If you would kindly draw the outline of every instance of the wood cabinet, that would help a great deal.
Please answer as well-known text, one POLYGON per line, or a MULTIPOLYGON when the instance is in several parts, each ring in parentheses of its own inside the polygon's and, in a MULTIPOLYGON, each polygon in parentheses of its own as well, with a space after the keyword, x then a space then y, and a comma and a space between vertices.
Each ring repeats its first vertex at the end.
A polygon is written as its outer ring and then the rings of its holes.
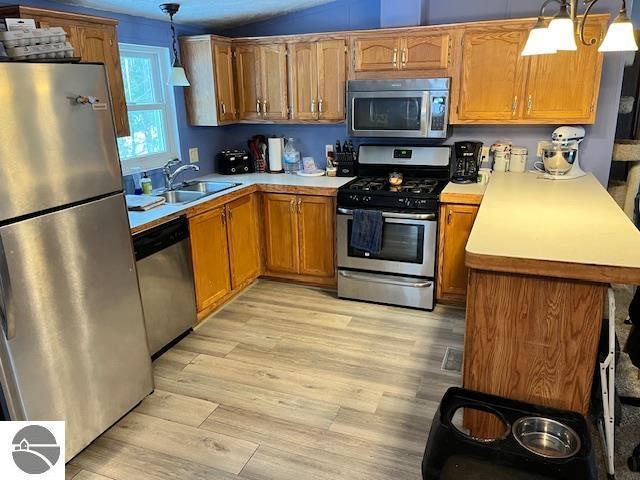
POLYGON ((437 300, 443 303, 464 304, 466 295, 468 270, 465 264, 465 247, 478 211, 479 206, 473 205, 443 204, 440 206, 439 229, 438 258, 437 285, 436 290, 437 300))
MULTIPOLYGON (((451 113, 450 123, 502 124, 507 123, 534 124, 574 123, 593 124, 596 118, 596 109, 602 66, 602 54, 597 51, 597 45, 584 46, 578 41, 578 51, 528 57, 520 56, 531 27, 530 22, 504 22, 480 29, 473 26, 466 27, 462 39, 462 57, 460 66, 458 90, 451 97, 458 100, 451 113), (566 88, 568 81, 573 87, 566 88), (577 83, 571 79, 580 79, 577 83)), ((606 15, 591 16, 586 28, 588 38, 600 38, 605 30, 607 19, 606 15)))
POLYGON ((263 211, 265 242, 265 269, 268 276, 284 278, 310 283, 329 285, 335 284, 335 206, 333 197, 264 193, 263 198, 263 211))
POLYGON ((189 223, 197 308, 198 312, 204 311, 231 292, 231 285, 225 207, 220 207, 189 219, 189 223))
POLYGON ((341 121, 345 118, 346 46, 344 40, 326 40, 318 42, 308 42, 289 44, 288 48, 289 66, 289 89, 291 96, 291 119, 300 120, 316 120, 341 121))
POLYGON ((352 41, 353 55, 353 72, 388 72, 401 71, 410 72, 415 71, 428 73, 434 70, 444 70, 449 67, 451 60, 451 35, 445 32, 435 32, 397 36, 375 36, 371 34, 364 37, 357 37, 352 41))
POLYGON ((180 37, 180 43, 181 57, 190 86, 185 88, 185 101, 190 125, 203 126, 215 126, 236 121, 237 116, 236 107, 231 44, 228 39, 211 35, 203 35, 192 37, 180 37))
POLYGON ((39 27, 53 27, 58 26, 64 28, 67 34, 68 40, 74 47, 75 56, 80 57, 82 62, 97 62, 104 63, 109 84, 112 105, 117 136, 129 136, 129 123, 121 70, 116 28, 118 21, 106 18, 62 12, 52 10, 19 6, 0 7, 0 17, 16 17, 35 20, 39 27))
POLYGON ((189 221, 193 264, 198 315, 201 319, 216 308, 232 294, 242 289, 260 275, 262 266, 261 255, 259 210, 258 206, 259 200, 257 194, 249 194, 236 199, 226 204, 193 216, 189 221))
POLYGON ((227 221, 227 234, 229 250, 232 289, 236 290, 256 278, 260 273, 261 267, 260 244, 260 231, 258 210, 257 206, 258 200, 257 195, 246 195, 226 205, 227 221))
POLYGON ((238 111, 238 118, 241 120, 256 120, 261 118, 261 84, 260 63, 259 59, 260 53, 258 45, 249 44, 236 46, 234 51, 235 63, 237 95, 238 111))

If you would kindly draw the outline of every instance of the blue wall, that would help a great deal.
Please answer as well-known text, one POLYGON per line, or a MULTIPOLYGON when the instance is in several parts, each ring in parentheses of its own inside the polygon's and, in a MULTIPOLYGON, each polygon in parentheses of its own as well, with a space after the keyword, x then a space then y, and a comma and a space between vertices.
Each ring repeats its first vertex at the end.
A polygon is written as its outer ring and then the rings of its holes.
MULTIPOLYGON (((11 3, 0 2, 1 5, 19 4, 93 15, 116 19, 120 22, 117 28, 119 42, 146 45, 171 47, 171 36, 168 22, 159 21, 145 18, 67 5, 53 1, 37 0, 22 0, 11 3)), ((199 150, 200 165, 201 171, 197 174, 204 174, 214 172, 214 155, 223 143, 224 132, 217 128, 193 127, 188 125, 182 88, 174 88, 179 135, 181 158, 188 162, 188 149, 196 146, 199 150)), ((178 25, 177 30, 180 35, 189 35, 207 33, 204 29, 190 26, 178 25)), ((149 173, 155 186, 161 186, 163 181, 159 169, 149 173)), ((185 178, 196 175, 189 172, 185 172, 185 178)), ((125 183, 129 186, 129 179, 125 178, 125 183)))

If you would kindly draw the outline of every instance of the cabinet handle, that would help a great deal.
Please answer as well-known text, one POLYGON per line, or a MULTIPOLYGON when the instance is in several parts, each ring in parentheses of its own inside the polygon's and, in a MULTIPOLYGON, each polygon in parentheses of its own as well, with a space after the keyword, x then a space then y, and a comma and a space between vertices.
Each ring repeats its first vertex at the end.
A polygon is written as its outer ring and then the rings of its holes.
POLYGON ((518 102, 518 96, 514 96, 512 104, 512 115, 515 115, 517 110, 518 102))
POLYGON ((398 49, 394 47, 392 61, 392 65, 395 67, 397 67, 397 63, 398 49))
POLYGON ((260 115, 261 113, 261 105, 260 100, 257 100, 256 107, 257 114, 260 115))
POLYGON ((532 94, 529 94, 528 98, 527 109, 527 114, 530 114, 532 109, 532 103, 533 105, 532 98, 532 94))
POLYGON ((295 212, 295 199, 291 199, 293 200, 290 200, 290 205, 289 205, 291 213, 295 212))
POLYGON ((402 66, 405 66, 407 62, 407 49, 405 48, 402 49, 402 53, 401 60, 402 66))
POLYGON ((302 209, 301 207, 302 201, 301 199, 298 199, 297 204, 297 209, 298 213, 301 213, 302 209))
POLYGON ((268 112, 267 107, 267 101, 265 100, 262 101, 262 106, 263 114, 266 114, 268 112))
POLYGON ((311 101, 311 105, 310 109, 311 113, 315 113, 315 103, 316 105, 315 99, 312 99, 311 101))
POLYGON ((227 214, 229 222, 230 221, 232 220, 232 211, 231 209, 227 209, 227 214))
POLYGON ((223 115, 227 114, 226 113, 226 107, 224 103, 225 102, 221 102, 221 110, 223 115))
POLYGON ((447 224, 451 224, 452 215, 452 211, 450 210, 448 211, 447 220, 447 224))
POLYGON ((318 100, 318 109, 319 113, 323 113, 323 100, 322 98, 318 100))
POLYGON ((226 224, 226 210, 223 209, 221 216, 222 223, 225 224, 226 224))

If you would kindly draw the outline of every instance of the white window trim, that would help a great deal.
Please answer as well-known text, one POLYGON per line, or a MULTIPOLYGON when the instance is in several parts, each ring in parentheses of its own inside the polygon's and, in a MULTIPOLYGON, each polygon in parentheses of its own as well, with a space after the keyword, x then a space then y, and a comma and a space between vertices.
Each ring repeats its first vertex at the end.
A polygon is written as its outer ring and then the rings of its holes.
MULTIPOLYGON (((128 175, 132 173, 134 168, 139 168, 144 171, 160 168, 171 159, 180 158, 179 137, 174 91, 172 86, 167 83, 171 67, 169 49, 165 47, 149 46, 124 43, 119 43, 120 53, 127 52, 134 54, 147 55, 156 57, 160 66, 160 71, 156 72, 160 79, 161 94, 165 102, 156 106, 163 109, 166 123, 166 134, 167 152, 135 157, 121 161, 121 167, 123 175, 128 175)), ((136 106, 131 104, 128 109, 135 110, 136 106)))

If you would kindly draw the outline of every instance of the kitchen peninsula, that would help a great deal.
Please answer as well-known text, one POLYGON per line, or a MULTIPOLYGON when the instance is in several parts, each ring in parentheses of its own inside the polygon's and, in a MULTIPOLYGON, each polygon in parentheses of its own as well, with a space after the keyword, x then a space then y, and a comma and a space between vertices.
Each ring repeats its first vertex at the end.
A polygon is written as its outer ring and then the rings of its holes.
MULTIPOLYGON (((466 248, 466 264, 470 269, 468 282, 463 387, 529 402, 587 413, 607 288, 610 283, 640 284, 640 233, 592 175, 566 181, 545 180, 535 173, 517 174, 494 173, 486 191, 466 248)), ((484 431, 485 426, 475 424, 476 430, 484 431)))

